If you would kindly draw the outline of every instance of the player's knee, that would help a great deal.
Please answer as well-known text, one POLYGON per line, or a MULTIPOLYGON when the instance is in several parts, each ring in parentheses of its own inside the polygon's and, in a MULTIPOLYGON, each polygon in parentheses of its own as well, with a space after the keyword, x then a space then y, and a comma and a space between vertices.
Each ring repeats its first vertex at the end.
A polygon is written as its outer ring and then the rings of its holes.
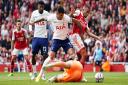
POLYGON ((24 57, 27 61, 29 59, 28 55, 24 55, 24 57))
POLYGON ((12 56, 11 61, 14 61, 16 57, 17 56, 12 56))
POLYGON ((46 53, 42 53, 44 54, 40 54, 43 56, 43 60, 45 60, 48 56, 48 54, 46 53))
POLYGON ((49 56, 50 56, 51 59, 54 59, 55 57, 55 53, 54 52, 50 52, 49 56))
POLYGON ((87 54, 85 48, 83 49, 81 49, 80 53, 82 56, 86 56, 87 54))
POLYGON ((70 55, 74 55, 75 53, 76 52, 72 49, 74 48, 70 48, 67 53, 70 55))

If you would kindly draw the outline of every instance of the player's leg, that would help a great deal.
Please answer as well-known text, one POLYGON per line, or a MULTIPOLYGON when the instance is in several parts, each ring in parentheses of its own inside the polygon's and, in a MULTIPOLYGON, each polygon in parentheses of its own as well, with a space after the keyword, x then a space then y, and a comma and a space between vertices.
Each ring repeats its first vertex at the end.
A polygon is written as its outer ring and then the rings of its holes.
POLYGON ((32 43, 32 63, 33 73, 31 77, 32 81, 37 75, 36 68, 36 55, 38 54, 39 50, 39 42, 38 44, 39 40, 38 38, 33 38, 32 43))
MULTIPOLYGON (((85 46, 80 36, 79 36, 79 34, 74 34, 70 36, 69 40, 70 39, 70 41, 76 51, 79 57, 78 58, 80 61, 84 69, 85 61, 87 57, 87 52, 86 52, 86 49, 85 46), (80 57, 80 58, 79 58, 80 57)), ((87 79, 85 77, 82 78, 82 81, 87 82, 87 79)))
MULTIPOLYGON (((47 38, 43 38, 42 40, 41 49, 41 54, 43 57, 41 60, 43 66, 43 62, 47 59, 48 55, 48 39, 47 38)), ((38 78, 38 80, 41 75, 42 80, 45 80, 45 75, 43 71, 43 68, 42 68, 39 74, 38 78)), ((53 56, 54 56, 54 55, 53 54, 53 56)))
POLYGON ((19 50, 14 48, 12 52, 12 55, 10 68, 10 74, 7 76, 13 76, 14 64, 14 60, 15 62, 16 57, 18 54, 19 50))
POLYGON ((32 66, 29 60, 30 60, 28 56, 28 48, 26 48, 22 50, 22 52, 25 58, 27 66, 28 66, 29 72, 32 72, 32 66))
POLYGON ((54 59, 56 53, 52 51, 49 53, 49 57, 45 59, 45 60, 38 75, 35 80, 36 82, 40 82, 39 81, 42 76, 42 80, 45 80, 45 76, 44 69, 45 71, 44 66, 48 64, 49 64, 49 62, 53 59, 54 59))
POLYGON ((94 60, 93 63, 93 72, 96 72, 96 67, 97 61, 94 60))
POLYGON ((58 40, 54 39, 52 42, 51 48, 51 52, 49 54, 48 59, 47 57, 43 64, 44 65, 48 64, 50 61, 48 60, 53 60, 55 57, 55 55, 60 47, 61 47, 60 42, 60 40, 58 40))
POLYGON ((66 73, 60 74, 52 77, 47 81, 52 82, 80 82, 82 79, 83 74, 82 76, 81 73, 82 72, 75 72, 75 73, 71 75, 65 74, 66 73))
POLYGON ((63 74, 58 74, 60 75, 56 75, 48 79, 49 82, 64 82, 68 77, 63 74))
POLYGON ((57 82, 57 76, 54 76, 49 79, 48 78, 48 82, 57 82))
POLYGON ((62 46, 65 52, 65 53, 69 54, 69 57, 73 57, 77 59, 77 56, 74 49, 73 48, 72 44, 70 43, 69 39, 67 39, 62 42, 62 46))
POLYGON ((78 35, 80 34, 72 34, 69 39, 70 39, 70 41, 77 53, 80 54, 81 58, 80 57, 80 61, 84 68, 85 61, 87 56, 86 49, 82 40, 80 36, 78 35))
POLYGON ((82 48, 79 53, 80 53, 81 57, 80 61, 84 68, 85 62, 87 57, 86 48, 82 48))
POLYGON ((51 46, 51 50, 48 57, 46 58, 43 64, 39 74, 36 79, 36 83, 37 82, 40 80, 41 76, 43 77, 44 76, 45 78, 44 70, 44 66, 48 64, 49 62, 55 58, 55 55, 59 48, 60 48, 59 41, 55 40, 54 39, 51 46))
POLYGON ((103 72, 102 65, 102 60, 100 61, 98 61, 98 65, 100 68, 100 72, 103 72))
POLYGON ((41 55, 43 56, 42 63, 43 65, 43 61, 48 57, 48 39, 47 38, 43 38, 40 42, 42 43, 40 43, 41 47, 40 45, 41 49, 41 55))

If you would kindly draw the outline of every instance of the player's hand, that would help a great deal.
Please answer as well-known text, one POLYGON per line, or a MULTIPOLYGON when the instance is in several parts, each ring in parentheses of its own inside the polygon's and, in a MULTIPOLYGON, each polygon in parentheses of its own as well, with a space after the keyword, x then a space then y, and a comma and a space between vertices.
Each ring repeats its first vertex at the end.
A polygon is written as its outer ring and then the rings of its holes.
POLYGON ((39 20, 41 21, 47 21, 47 19, 43 18, 41 19, 39 20))
POLYGON ((41 21, 46 21, 48 20, 44 18, 40 18, 42 19, 39 19, 33 22, 36 23, 37 23, 41 21))

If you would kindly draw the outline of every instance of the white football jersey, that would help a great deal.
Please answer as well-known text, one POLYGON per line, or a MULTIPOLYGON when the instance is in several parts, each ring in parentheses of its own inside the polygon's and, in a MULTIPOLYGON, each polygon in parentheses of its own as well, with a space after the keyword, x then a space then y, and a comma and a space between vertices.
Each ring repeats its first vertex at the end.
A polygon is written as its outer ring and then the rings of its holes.
MULTIPOLYGON (((45 21, 41 21, 37 23, 35 23, 34 33, 34 37, 45 38, 47 38, 47 31, 46 26, 47 28, 47 22, 45 21)), ((30 23, 40 19, 43 18, 48 19, 46 18, 50 15, 49 14, 48 12, 44 10, 42 14, 40 14, 38 10, 34 10, 36 11, 33 11, 30 19, 30 23)))
POLYGON ((50 22, 53 29, 54 34, 53 35, 53 39, 56 39, 65 40, 68 36, 69 31, 68 24, 69 23, 71 22, 71 19, 68 15, 64 14, 64 16, 62 20, 58 20, 56 16, 56 14, 51 14, 47 19, 48 22, 50 22))

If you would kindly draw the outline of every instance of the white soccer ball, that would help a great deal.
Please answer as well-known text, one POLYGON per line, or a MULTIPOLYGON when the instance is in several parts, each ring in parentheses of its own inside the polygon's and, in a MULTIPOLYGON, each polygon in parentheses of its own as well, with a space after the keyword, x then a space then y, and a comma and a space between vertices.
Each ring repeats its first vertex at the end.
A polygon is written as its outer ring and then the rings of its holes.
POLYGON ((102 72, 99 72, 95 74, 95 78, 97 83, 102 82, 103 82, 104 78, 104 76, 102 72))

